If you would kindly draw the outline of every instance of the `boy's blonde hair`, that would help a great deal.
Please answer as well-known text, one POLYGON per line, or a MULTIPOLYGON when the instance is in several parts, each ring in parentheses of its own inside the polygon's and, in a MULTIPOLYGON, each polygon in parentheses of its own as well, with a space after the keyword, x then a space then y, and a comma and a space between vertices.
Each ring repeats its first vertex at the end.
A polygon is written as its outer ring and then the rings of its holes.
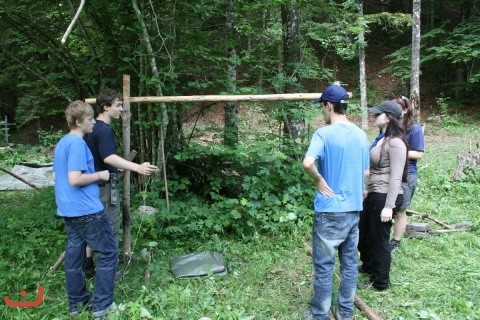
POLYGON ((94 113, 93 108, 88 104, 80 100, 76 100, 69 104, 65 112, 65 116, 69 129, 76 129, 78 120, 81 124, 88 117, 93 117, 94 113))

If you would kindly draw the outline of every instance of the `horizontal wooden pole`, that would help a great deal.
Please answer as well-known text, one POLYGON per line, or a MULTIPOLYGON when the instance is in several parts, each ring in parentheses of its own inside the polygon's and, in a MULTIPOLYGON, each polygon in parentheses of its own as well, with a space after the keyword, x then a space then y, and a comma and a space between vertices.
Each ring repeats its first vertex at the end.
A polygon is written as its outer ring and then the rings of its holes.
MULTIPOLYGON (((320 97, 322 93, 295 93, 291 94, 276 94, 254 95, 214 95, 192 96, 161 96, 139 97, 130 97, 130 103, 164 103, 187 102, 245 102, 252 101, 250 102, 261 101, 306 101, 310 100, 312 101, 320 97)), ((97 100, 94 98, 89 98, 84 101, 90 104, 94 104, 97 100)), ((348 92, 349 96, 351 97, 353 93, 348 92)))

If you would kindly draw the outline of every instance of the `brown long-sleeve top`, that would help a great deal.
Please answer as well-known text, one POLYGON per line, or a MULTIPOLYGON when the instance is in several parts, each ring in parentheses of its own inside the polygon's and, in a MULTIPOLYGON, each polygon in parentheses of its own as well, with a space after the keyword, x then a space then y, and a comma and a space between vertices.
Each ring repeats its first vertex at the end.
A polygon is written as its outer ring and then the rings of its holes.
POLYGON ((406 160, 407 148, 404 142, 399 138, 383 138, 378 143, 370 152, 370 174, 367 187, 368 192, 387 193, 385 208, 391 209, 395 207, 395 202, 398 194, 403 194, 401 183, 403 173, 406 160), (382 145, 386 142, 382 157, 380 162, 380 154, 382 150, 382 145))

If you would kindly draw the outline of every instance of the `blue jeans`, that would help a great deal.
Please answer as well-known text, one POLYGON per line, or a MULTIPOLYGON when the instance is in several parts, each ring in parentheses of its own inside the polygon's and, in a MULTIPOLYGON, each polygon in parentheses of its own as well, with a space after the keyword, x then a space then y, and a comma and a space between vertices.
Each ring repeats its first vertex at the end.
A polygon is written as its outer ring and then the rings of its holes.
POLYGON ((81 304, 85 306, 91 302, 93 315, 98 317, 108 313, 113 302, 115 278, 118 256, 118 247, 106 214, 102 211, 97 213, 79 217, 64 217, 67 233, 67 241, 65 253, 65 267, 66 285, 69 303, 69 312, 80 311, 78 305, 81 304), (95 284, 93 298, 86 288, 86 284, 82 268, 85 255, 85 250, 87 243, 98 255, 96 267, 95 284))
POLYGON ((338 293, 338 306, 341 316, 348 318, 352 316, 354 309, 354 298, 357 284, 358 274, 358 269, 357 248, 359 233, 358 227, 359 219, 359 211, 351 212, 334 213, 316 212, 314 216, 314 221, 312 238, 313 246, 313 260, 315 272, 315 276, 313 284, 314 288, 314 293, 310 303, 312 309, 312 313, 315 320, 329 320, 329 315, 331 304, 333 285, 333 278, 335 262, 335 254, 338 249, 340 265, 340 273, 341 281, 338 293))

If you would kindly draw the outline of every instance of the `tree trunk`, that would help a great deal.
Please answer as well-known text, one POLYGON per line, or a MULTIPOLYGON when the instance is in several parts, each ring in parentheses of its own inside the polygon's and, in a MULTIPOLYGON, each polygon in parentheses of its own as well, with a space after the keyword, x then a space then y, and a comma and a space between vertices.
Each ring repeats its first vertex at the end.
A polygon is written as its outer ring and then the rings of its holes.
POLYGON ((479 149, 477 153, 470 153, 464 152, 457 154, 457 166, 454 172, 450 177, 451 181, 460 180, 471 174, 474 174, 475 171, 472 169, 480 165, 480 148, 476 147, 479 149))
MULTIPOLYGON (((226 84, 227 86, 227 91, 231 94, 235 94, 237 89, 236 87, 237 73, 236 63, 237 59, 235 44, 234 16, 233 7, 235 0, 229 0, 227 12, 226 27, 226 38, 227 78, 226 84)), ((238 145, 238 104, 234 102, 230 102, 225 104, 224 108, 225 112, 224 129, 224 144, 230 146, 238 145)))
MULTIPOLYGON (((139 134, 138 136, 139 140, 140 155, 139 159, 140 163, 143 163, 148 158, 146 155, 145 140, 146 134, 144 126, 140 124, 141 125, 137 125, 139 134)), ((144 106, 143 104, 139 104, 136 109, 137 110, 137 114, 138 120, 141 124, 144 120, 141 110, 144 106)), ((146 86, 146 82, 144 79, 140 79, 139 92, 139 96, 142 96, 144 93, 144 89, 146 86)), ((145 67, 144 64, 144 60, 142 56, 140 59, 140 72, 144 72, 145 67)), ((147 73, 142 73, 145 74, 147 73)))
POLYGON ((465 98, 464 92, 465 78, 465 70, 462 63, 457 63, 455 66, 456 69, 455 74, 455 80, 456 84, 454 88, 455 88, 455 96, 456 100, 461 100, 465 98))
MULTIPOLYGON (((365 46, 364 31, 362 26, 359 33, 359 54, 360 76, 360 91, 361 105, 362 125, 362 129, 367 130, 368 128, 368 123, 367 100, 367 96, 366 77, 365 54, 365 46)), ((360 3, 360 9, 359 16, 363 21, 363 3, 364 2, 360 3)))
MULTIPOLYGON (((293 93, 298 92, 301 88, 299 75, 297 69, 301 61, 300 21, 297 2, 296 0, 290 0, 281 6, 283 31, 283 66, 285 78, 285 84, 284 93, 293 93)), ((305 121, 303 117, 303 112, 298 112, 299 106, 291 103, 286 103, 287 115, 284 119, 285 130, 294 141, 302 135, 305 129, 305 121)))
POLYGON ((412 63, 411 68, 410 91, 410 98, 415 111, 414 116, 415 121, 420 123, 421 120, 420 115, 420 85, 419 81, 420 75, 420 46, 421 38, 420 27, 421 21, 420 17, 421 9, 421 0, 413 0, 413 10, 412 45, 412 63))
MULTIPOLYGON (((139 8, 136 0, 132 0, 132 4, 137 18, 141 26, 143 38, 147 51, 150 58, 150 62, 152 73, 153 78, 160 79, 155 56, 155 52, 154 52, 151 44, 150 39, 146 25, 143 19, 143 16, 139 8)), ((169 119, 165 103, 161 103, 160 105, 162 124, 160 130, 162 130, 162 136, 164 140, 159 143, 157 147, 157 161, 156 163, 160 170, 162 169, 161 167, 164 160, 162 157, 163 152, 159 152, 159 151, 165 143, 166 131, 168 127, 169 119)), ((163 91, 159 82, 156 86, 156 96, 163 96, 163 91)), ((152 145, 152 150, 154 148, 152 145)))
MULTIPOLYGON (((124 265, 127 266, 130 261, 131 255, 131 251, 130 210, 130 182, 131 172, 126 169, 124 173, 123 184, 122 208, 123 214, 123 244, 124 258, 123 256, 124 265)), ((122 124, 122 131, 123 153, 124 158, 128 157, 130 153, 130 121, 131 117, 130 106, 130 76, 124 74, 123 79, 123 101, 122 124)))

